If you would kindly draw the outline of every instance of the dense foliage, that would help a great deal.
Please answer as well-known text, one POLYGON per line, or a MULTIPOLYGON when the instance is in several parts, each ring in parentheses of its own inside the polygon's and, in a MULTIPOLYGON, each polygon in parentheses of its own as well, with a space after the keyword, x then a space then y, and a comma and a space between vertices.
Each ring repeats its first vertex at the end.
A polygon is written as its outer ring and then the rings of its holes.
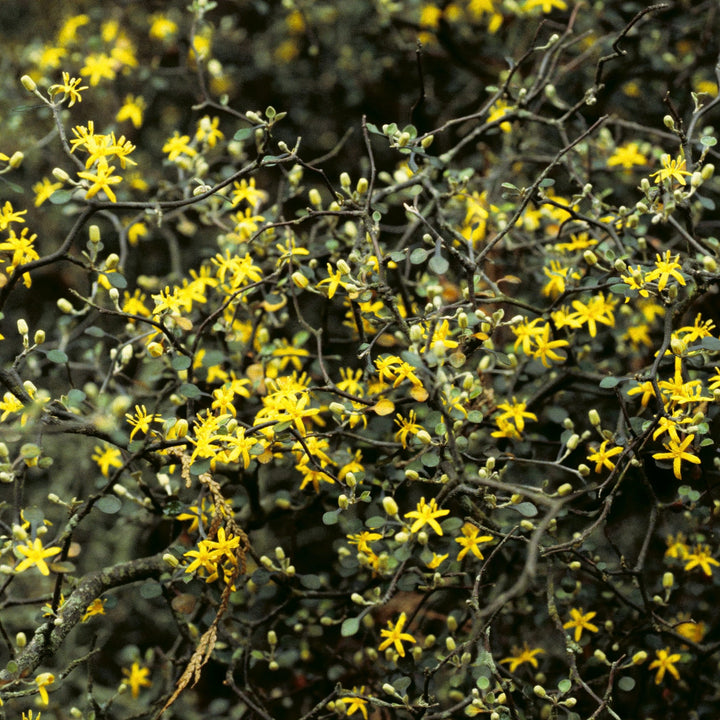
POLYGON ((0 383, 0 712, 3 718, 203 717, 248 719, 371 718, 716 718, 720 627, 715 609, 718 587, 720 341, 716 145, 720 71, 717 4, 531 0, 222 1, 101 3, 77 0, 71 3, 5 3, 0 163, 0 383))

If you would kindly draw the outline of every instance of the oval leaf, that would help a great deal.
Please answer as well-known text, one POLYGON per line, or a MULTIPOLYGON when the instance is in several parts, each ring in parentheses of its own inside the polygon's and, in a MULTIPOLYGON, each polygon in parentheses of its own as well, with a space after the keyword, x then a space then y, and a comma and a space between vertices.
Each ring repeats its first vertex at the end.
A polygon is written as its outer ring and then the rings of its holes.
POLYGON ((113 495, 107 495, 102 497, 97 501, 96 506, 100 511, 106 514, 115 514, 122 508, 122 503, 119 498, 113 495))
POLYGON ((350 637, 354 635, 358 632, 359 628, 359 618, 348 618, 343 621, 341 628, 341 635, 344 637, 350 637))

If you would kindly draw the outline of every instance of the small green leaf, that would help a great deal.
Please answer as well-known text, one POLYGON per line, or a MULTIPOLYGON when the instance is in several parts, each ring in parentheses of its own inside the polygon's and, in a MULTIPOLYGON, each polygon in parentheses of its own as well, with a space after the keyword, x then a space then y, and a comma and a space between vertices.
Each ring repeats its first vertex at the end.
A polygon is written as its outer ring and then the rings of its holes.
POLYGON ((348 618, 343 621, 341 628, 341 635, 344 637, 350 637, 354 635, 358 632, 359 628, 359 618, 348 618))
POLYGON ((328 526, 337 524, 339 511, 334 509, 333 511, 329 511, 324 513, 322 517, 323 524, 328 526))
POLYGON ((382 527, 386 524, 386 518, 381 516, 373 516, 365 520, 365 524, 367 528, 374 529, 382 527))
POLYGON ((322 586, 321 578, 316 575, 312 574, 307 574, 309 575, 300 576, 300 582, 305 588, 313 590, 319 590, 322 586))
POLYGON ((189 383, 184 383, 180 386, 179 391, 180 393, 189 399, 195 399, 199 398, 202 394, 200 390, 196 385, 189 383))
POLYGON ((701 344, 704 349, 709 351, 714 352, 720 351, 720 339, 710 336, 701 338, 701 344))
POLYGON ((58 205, 67 203, 72 197, 72 191, 64 190, 57 190, 49 197, 49 201, 51 204, 58 205))
POLYGON ((67 404, 72 407, 78 407, 85 400, 86 396, 85 392, 77 388, 72 388, 67 394, 67 404))
POLYGON ((122 503, 119 498, 113 495, 107 495, 102 497, 97 501, 96 506, 100 511, 106 514, 116 514, 122 507, 122 503))
POLYGON ((618 384, 622 382, 623 379, 612 376, 607 376, 602 379, 599 384, 600 388, 606 389, 610 389, 615 388, 618 384))
POLYGON ((112 272, 105 275, 112 286, 118 289, 123 289, 127 288, 128 283, 125 277, 121 274, 117 272, 112 272))
POLYGON ((270 572, 263 568, 258 568, 252 575, 251 580, 252 578, 253 583, 259 587, 264 585, 268 583, 271 577, 270 572))
POLYGON ((40 509, 36 507, 31 507, 23 510, 23 519, 31 524, 31 526, 37 526, 41 525, 44 521, 44 515, 40 509))
POLYGON ((429 261, 429 267, 435 274, 441 275, 447 272, 449 268, 449 262, 439 254, 435 254, 429 261))
POLYGON ((424 248, 415 248, 410 255, 410 262, 415 265, 420 264, 426 261, 430 251, 424 248))
POLYGON ((714 147, 717 143, 717 138, 708 135, 701 137, 700 141, 703 146, 708 147, 714 147))
POLYGON ((64 364, 68 361, 68 357, 65 352, 58 349, 53 349, 48 352, 46 356, 51 362, 58 364, 64 364))
POLYGON ((624 691, 629 692, 633 690, 636 684, 635 680, 632 677, 626 676, 623 677, 618 680, 618 687, 624 691))
POLYGON ((539 513, 535 505, 529 502, 522 502, 511 507, 525 517, 534 517, 539 513))
POLYGON ((244 141, 250 139, 254 136, 255 130, 255 126, 248 127, 242 128, 236 131, 233 137, 234 141, 244 141))
POLYGON ((184 355, 179 355, 174 357, 171 363, 173 369, 179 371, 186 370, 190 367, 191 363, 191 359, 184 355))
POLYGON ((146 599, 151 599, 159 596, 162 594, 162 590, 161 586, 158 582, 152 581, 145 581, 140 587, 140 596, 146 599))
POLYGON ((558 688, 561 693, 566 693, 570 691, 572 684, 570 680, 566 678, 562 680, 558 683, 558 688))

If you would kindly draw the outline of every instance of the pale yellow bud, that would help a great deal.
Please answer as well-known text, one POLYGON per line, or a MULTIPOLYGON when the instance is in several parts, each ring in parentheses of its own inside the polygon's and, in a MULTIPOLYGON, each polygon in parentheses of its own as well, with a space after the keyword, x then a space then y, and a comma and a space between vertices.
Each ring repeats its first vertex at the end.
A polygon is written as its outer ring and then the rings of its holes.
POLYGON ((61 168, 57 167, 52 170, 52 174, 55 178, 61 182, 66 182, 70 181, 70 177, 66 171, 61 168))
POLYGON ((165 553, 162 557, 163 562, 173 569, 178 567, 180 563, 178 559, 170 553, 165 553))
POLYGON ((318 208, 322 206, 322 201, 320 193, 316 188, 311 188, 308 195, 311 205, 318 208))
POLYGON ((585 261, 588 265, 593 266, 598 263, 598 257, 593 251, 589 250, 584 250, 583 256, 585 261))
POLYGON ((382 501, 383 508, 385 512, 388 516, 393 517, 398 514, 399 508, 397 503, 392 496, 385 496, 382 501))
POLYGON ((29 92, 34 92, 37 90, 37 86, 34 80, 30 76, 25 74, 21 76, 20 80, 24 88, 29 92))

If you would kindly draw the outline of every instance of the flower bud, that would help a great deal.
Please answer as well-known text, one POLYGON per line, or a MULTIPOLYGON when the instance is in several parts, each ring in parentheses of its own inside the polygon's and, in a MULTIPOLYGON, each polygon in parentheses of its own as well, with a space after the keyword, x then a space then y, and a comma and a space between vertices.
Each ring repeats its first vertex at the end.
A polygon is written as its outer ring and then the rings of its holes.
POLYGON ((388 516, 393 517, 398 514, 399 508, 397 503, 392 496, 385 496, 382 501, 383 508, 385 512, 388 516))
POLYGON ((547 697, 547 693, 545 689, 545 688, 540 685, 534 685, 533 690, 534 694, 541 698, 543 698, 547 697))
POLYGON ((349 506, 349 500, 346 494, 340 494, 337 501, 338 503, 338 507, 343 510, 347 509, 349 506))
POLYGON ((319 208, 322 206, 322 202, 320 192, 315 188, 311 188, 308 194, 309 200, 311 204, 315 207, 319 208))
POLYGON ((597 410, 593 408, 588 413, 588 417, 591 424, 595 427, 600 426, 601 420, 599 414, 597 410))
POLYGON ((672 572, 666 572, 663 574, 662 583, 663 587, 667 590, 672 589, 674 582, 674 576, 672 572))
POLYGON ((17 648, 24 648, 27 643, 27 635, 23 632, 17 632, 15 640, 17 648))
POLYGON ((713 164, 708 163, 703 166, 701 173, 704 182, 708 180, 713 176, 715 168, 713 164))
POLYGON ((33 341, 36 345, 40 345, 44 343, 46 335, 44 330, 39 329, 35 332, 33 341))
POLYGON ((93 224, 89 226, 88 230, 90 243, 91 242, 95 244, 100 242, 101 237, 100 233, 100 229, 98 225, 93 224))
POLYGON ((635 665, 639 665, 645 662, 648 656, 646 651, 639 651, 632 656, 632 663, 635 665))
POLYGON ((9 166, 14 169, 18 169, 21 165, 24 158, 24 154, 20 151, 16 151, 10 158, 8 162, 9 166))
POLYGON ((24 336, 28 334, 29 330, 27 323, 22 317, 17 320, 17 329, 19 334, 24 336))
POLYGON ((267 641, 270 646, 274 646, 277 645, 277 636, 275 631, 274 630, 270 630, 267 634, 267 641))
POLYGON ((29 92, 34 92, 37 90, 37 86, 34 80, 30 76, 25 74, 21 76, 20 80, 24 88, 29 92))
POLYGON ((57 306, 60 311, 64 313, 69 314, 74 312, 74 308, 72 304, 65 298, 62 297, 57 300, 57 306))
POLYGON ((563 497, 573 492, 573 486, 569 483, 563 483, 557 490, 558 496, 563 497))
POLYGON ((416 436, 424 445, 428 445, 432 443, 432 439, 430 435, 427 431, 423 429, 417 432, 416 436))
POLYGON ((70 177, 66 171, 61 168, 57 167, 52 170, 52 174, 55 178, 61 182, 66 182, 70 181, 70 177))
POLYGON ((180 564, 178 559, 170 553, 165 553, 162 557, 163 562, 173 569, 177 568, 180 564))
POLYGON ((291 276, 294 284, 300 289, 304 289, 308 286, 309 282, 308 278, 304 274, 299 271, 295 271, 291 276))
POLYGON ((598 263, 598 258, 596 254, 591 250, 585 250, 583 254, 583 258, 588 265, 593 266, 598 263))

